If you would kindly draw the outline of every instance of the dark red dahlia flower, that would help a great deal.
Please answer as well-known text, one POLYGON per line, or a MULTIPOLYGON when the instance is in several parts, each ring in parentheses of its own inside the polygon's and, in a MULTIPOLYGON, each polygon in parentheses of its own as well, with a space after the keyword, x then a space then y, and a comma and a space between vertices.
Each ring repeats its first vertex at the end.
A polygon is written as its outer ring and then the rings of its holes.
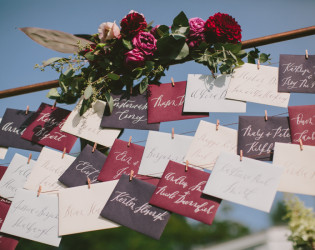
POLYGON ((143 15, 138 13, 138 12, 131 11, 127 16, 122 19, 120 23, 121 28, 120 33, 126 36, 133 36, 135 35, 142 30, 143 30, 147 27, 147 23, 143 15))

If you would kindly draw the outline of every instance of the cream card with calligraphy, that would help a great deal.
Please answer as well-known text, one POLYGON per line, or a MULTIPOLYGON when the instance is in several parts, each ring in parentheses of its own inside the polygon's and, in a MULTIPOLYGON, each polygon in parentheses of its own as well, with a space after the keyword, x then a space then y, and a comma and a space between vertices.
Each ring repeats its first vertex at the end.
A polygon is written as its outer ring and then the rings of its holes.
POLYGON ((119 180, 111 181, 93 184, 90 189, 86 186, 82 186, 64 189, 59 192, 59 235, 64 235, 112 228, 118 227, 119 225, 108 220, 100 216, 100 214, 114 189, 118 181, 119 180))
POLYGON ((218 158, 208 181, 204 189, 203 193, 217 197, 226 200, 230 201, 266 212, 270 211, 277 189, 283 169, 277 166, 267 163, 244 157, 240 161, 240 156, 230 153, 222 152, 218 158))
POLYGON ((139 169, 138 174, 151 176, 156 177, 161 177, 170 159, 171 160, 180 163, 184 163, 184 158, 192 141, 192 136, 187 136, 175 134, 173 140, 171 134, 169 133, 150 131, 147 140, 145 148, 139 169))
POLYGON ((29 164, 28 161, 28 157, 26 157, 16 153, 14 156, 2 178, 0 181, 0 196, 1 196, 8 199, 8 200, 12 200, 12 199, 15 195, 16 190, 23 187, 28 177, 31 172, 35 162, 34 160, 30 160, 29 164))
POLYGON ((22 189, 18 189, 12 203, 1 229, 1 232, 39 242, 58 247, 62 238, 58 236, 58 198, 56 194, 40 194, 37 198, 37 192, 22 189))
POLYGON ((63 153, 44 147, 41 152, 32 171, 27 180, 24 186, 25 189, 33 190, 37 191, 40 185, 42 187, 42 191, 50 191, 54 190, 57 191, 66 187, 62 183, 58 181, 59 178, 71 164, 75 159, 75 157, 66 154, 62 157, 63 153))
POLYGON ((189 164, 193 166, 198 166, 203 168, 212 169, 215 163, 217 158, 222 151, 230 152, 236 154, 237 150, 237 131, 233 129, 222 126, 220 126, 216 130, 216 124, 211 123, 203 121, 200 121, 199 125, 184 161, 188 160, 189 164))
POLYGON ((246 112, 246 104, 245 102, 226 99, 225 98, 228 86, 230 79, 231 75, 218 75, 215 79, 210 75, 192 74, 188 74, 187 84, 185 98, 184 107, 183 111, 186 112, 246 112))
POLYGON ((314 166, 315 158, 315 146, 307 146, 303 145, 303 150, 300 149, 300 145, 292 144, 280 143, 276 143, 274 150, 273 164, 285 168, 281 177, 279 186, 277 191, 295 193, 309 195, 315 195, 315 164, 314 166))
POLYGON ((275 106, 282 107, 288 107, 290 95, 289 93, 278 93, 278 67, 273 67, 260 65, 260 69, 257 69, 257 65, 253 64, 246 63, 240 67, 235 69, 233 74, 227 91, 226 98, 231 99, 251 102, 275 106))
POLYGON ((101 129, 100 124, 102 119, 106 104, 105 102, 98 100, 92 104, 92 107, 87 110, 81 117, 79 113, 82 105, 83 98, 82 97, 73 111, 72 111, 67 120, 63 126, 61 130, 79 137, 96 143, 102 145, 106 147, 111 147, 114 141, 118 136, 121 130, 119 129, 101 129))

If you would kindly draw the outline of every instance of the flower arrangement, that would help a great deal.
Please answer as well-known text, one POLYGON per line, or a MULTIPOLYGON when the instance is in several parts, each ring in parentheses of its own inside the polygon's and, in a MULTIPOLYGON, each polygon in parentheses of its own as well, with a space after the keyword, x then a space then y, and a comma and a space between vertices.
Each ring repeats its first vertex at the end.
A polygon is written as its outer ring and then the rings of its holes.
POLYGON ((213 75, 219 71, 224 74, 232 72, 234 68, 243 64, 243 58, 247 57, 249 63, 255 63, 255 59, 260 58, 261 62, 269 61, 269 55, 259 53, 257 49, 248 53, 242 49, 241 38, 241 27, 234 18, 227 14, 217 13, 205 21, 199 17, 188 19, 183 11, 175 17, 171 26, 159 25, 153 27, 151 23, 148 24, 143 14, 132 11, 120 21, 120 27, 114 22, 106 22, 101 24, 98 29, 98 33, 93 35, 72 35, 64 32, 35 28, 22 28, 21 30, 31 38, 42 45, 60 52, 73 53, 74 55, 67 58, 54 57, 36 66, 42 70, 48 66, 60 73, 59 82, 61 91, 51 89, 47 97, 54 99, 58 102, 70 104, 76 102, 78 98, 84 95, 84 99, 80 113, 82 115, 96 99, 107 101, 111 111, 113 106, 113 100, 110 93, 125 89, 127 94, 138 92, 144 93, 149 84, 159 84, 160 79, 171 65, 183 63, 192 60, 207 66, 213 75))

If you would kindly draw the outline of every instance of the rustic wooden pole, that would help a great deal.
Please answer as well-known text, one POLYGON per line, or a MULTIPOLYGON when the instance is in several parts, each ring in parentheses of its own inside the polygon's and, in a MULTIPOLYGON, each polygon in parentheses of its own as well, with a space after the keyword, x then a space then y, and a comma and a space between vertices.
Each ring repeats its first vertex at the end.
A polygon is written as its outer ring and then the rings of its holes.
MULTIPOLYGON (((242 42, 242 49, 246 49, 270 44, 284 41, 298 38, 313 35, 315 35, 315 26, 310 26, 312 27, 308 27, 290 31, 275 34, 257 38, 248 40, 242 42)), ((45 90, 59 86, 58 80, 51 80, 53 81, 48 81, 30 85, 0 91, 0 99, 34 92, 38 91, 45 90)))

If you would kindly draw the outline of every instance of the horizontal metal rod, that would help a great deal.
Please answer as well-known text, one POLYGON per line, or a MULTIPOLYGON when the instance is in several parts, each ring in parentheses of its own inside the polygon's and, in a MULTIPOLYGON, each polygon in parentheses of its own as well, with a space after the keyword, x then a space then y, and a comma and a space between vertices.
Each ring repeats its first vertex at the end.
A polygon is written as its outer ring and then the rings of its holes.
MULTIPOLYGON (((308 27, 290 31, 275 34, 257 38, 243 41, 242 44, 242 49, 246 49, 270 44, 284 41, 298 38, 313 35, 315 34, 315 26, 310 26, 312 27, 308 27)), ((51 80, 53 81, 48 81, 30 85, 4 90, 0 91, 0 99, 19 95, 45 90, 59 86, 58 80, 51 80)))

